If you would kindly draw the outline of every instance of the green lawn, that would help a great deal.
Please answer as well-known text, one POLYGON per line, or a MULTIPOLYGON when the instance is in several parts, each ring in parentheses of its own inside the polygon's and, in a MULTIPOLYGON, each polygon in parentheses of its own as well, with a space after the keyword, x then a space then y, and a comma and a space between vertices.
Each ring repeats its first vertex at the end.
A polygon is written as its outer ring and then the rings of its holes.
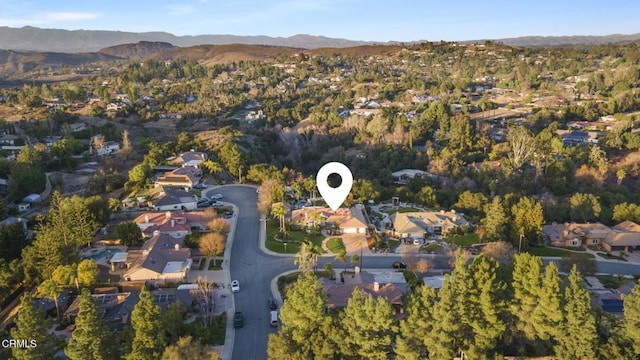
POLYGON ((474 244, 479 243, 479 238, 477 234, 466 234, 464 235, 456 235, 452 237, 448 237, 444 239, 446 242, 455 244, 463 247, 470 246, 474 244))
POLYGON ((208 270, 221 270, 222 268, 223 259, 211 259, 209 263, 208 270))
POLYGON ((584 254, 574 253, 560 248, 541 246, 532 246, 526 251, 529 253, 536 256, 545 257, 564 257, 568 256, 572 254, 583 256, 590 258, 595 257, 591 254, 584 254))
POLYGON ((326 244, 328 249, 332 251, 335 255, 336 254, 347 252, 346 251, 345 247, 341 238, 332 238, 328 240, 326 244))
POLYGON ((617 289, 618 288, 624 284, 629 280, 621 276, 605 275, 601 275, 603 276, 596 276, 596 277, 605 288, 613 289, 617 289))
POLYGON ((285 249, 284 242, 275 241, 274 236, 279 232, 277 227, 271 227, 267 229, 266 247, 270 250, 279 253, 283 253, 294 254, 298 252, 300 248, 300 243, 305 239, 318 246, 321 247, 324 237, 321 235, 310 235, 300 231, 290 231, 287 240, 285 249))
POLYGON ((609 253, 598 252, 597 255, 603 258, 614 260, 627 261, 624 257, 616 255, 609 253))

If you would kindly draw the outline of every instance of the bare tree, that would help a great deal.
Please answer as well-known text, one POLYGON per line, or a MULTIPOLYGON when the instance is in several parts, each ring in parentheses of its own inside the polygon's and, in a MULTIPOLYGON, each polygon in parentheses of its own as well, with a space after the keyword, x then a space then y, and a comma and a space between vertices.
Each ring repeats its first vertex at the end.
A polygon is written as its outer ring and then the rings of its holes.
POLYGON ((482 253, 496 260, 501 264, 506 264, 512 261, 513 257, 516 253, 516 249, 514 248, 512 244, 502 241, 494 241, 496 242, 491 242, 484 246, 482 253))
POLYGON ((214 291, 215 285, 213 282, 209 282, 206 278, 199 276, 196 281, 198 287, 192 291, 194 291, 203 316, 203 319, 206 325, 210 325, 212 320, 215 308, 215 304, 214 291))
POLYGON ((535 151, 535 140, 529 133, 527 129, 521 126, 515 126, 508 129, 507 140, 509 144, 510 150, 508 157, 512 170, 519 170, 532 156, 535 151))
POLYGON ((432 264, 427 259, 423 258, 422 258, 415 263, 415 271, 419 273, 424 275, 426 273, 432 268, 432 264))

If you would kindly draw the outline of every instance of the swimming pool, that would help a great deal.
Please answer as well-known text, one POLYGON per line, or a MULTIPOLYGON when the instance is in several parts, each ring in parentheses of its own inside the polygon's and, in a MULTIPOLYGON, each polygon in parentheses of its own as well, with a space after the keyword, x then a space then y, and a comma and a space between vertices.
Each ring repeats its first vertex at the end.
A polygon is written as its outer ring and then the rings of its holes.
POLYGON ((105 258, 111 258, 112 255, 116 253, 122 251, 117 248, 108 248, 103 251, 90 255, 86 255, 82 258, 87 259, 92 259, 96 261, 101 260, 105 258))

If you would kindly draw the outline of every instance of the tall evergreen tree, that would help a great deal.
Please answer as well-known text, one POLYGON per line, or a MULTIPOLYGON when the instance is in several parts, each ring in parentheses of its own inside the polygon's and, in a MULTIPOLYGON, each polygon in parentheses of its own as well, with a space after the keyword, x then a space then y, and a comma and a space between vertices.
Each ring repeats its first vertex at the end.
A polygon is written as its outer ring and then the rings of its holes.
POLYGON ((126 357, 127 360, 158 360, 162 355, 165 343, 163 332, 160 307, 156 304, 154 298, 144 286, 140 293, 140 297, 139 301, 132 312, 131 319, 134 335, 131 347, 131 351, 126 357))
POLYGON ((392 351, 391 345, 394 335, 397 331, 397 326, 395 323, 395 311, 392 306, 386 298, 382 297, 375 299, 371 295, 364 292, 360 288, 355 288, 344 311, 341 323, 345 330, 347 347, 350 355, 359 355, 371 360, 385 360, 388 358, 387 354, 392 351))
POLYGON ((547 353, 551 353, 556 340, 560 336, 559 332, 563 319, 562 303, 561 280, 558 268, 554 262, 550 262, 546 267, 543 281, 539 293, 537 305, 532 315, 533 319, 533 323, 537 334, 542 341, 547 353))
POLYGON ((436 292, 432 287, 426 286, 420 286, 415 289, 414 294, 409 295, 405 309, 405 317, 400 323, 400 336, 396 339, 397 344, 395 351, 398 360, 418 360, 427 358, 429 356, 427 339, 430 338, 424 335, 432 332, 434 319, 432 313, 436 297, 436 292))
POLYGON ((332 358, 338 350, 337 345, 333 340, 337 331, 330 317, 325 314, 326 302, 326 294, 323 287, 312 273, 303 273, 287 292, 287 298, 280 310, 281 327, 278 333, 269 337, 268 354, 269 359, 282 359, 283 354, 291 354, 291 359, 323 359, 332 358))
POLYGON ((574 264, 569 276, 569 282, 564 294, 564 312, 562 328, 562 332, 557 339, 558 342, 555 348, 556 355, 559 360, 578 359, 597 359, 596 352, 598 344, 598 337, 595 318, 591 306, 591 300, 588 292, 581 283, 582 277, 574 264))
POLYGON ((623 295, 624 305, 624 309, 623 332, 625 336, 632 344, 633 352, 635 356, 640 356, 640 285, 636 284, 630 295, 623 295))
POLYGON ((513 316, 515 330, 514 334, 517 344, 516 346, 520 348, 520 352, 525 352, 524 345, 534 345, 538 336, 537 330, 532 316, 535 311, 540 300, 540 289, 542 286, 542 268, 543 264, 541 258, 525 253, 517 255, 514 259, 513 268, 513 278, 512 282, 513 296, 510 306, 510 311, 513 316))
POLYGON ((505 240, 507 233, 509 220, 501 198, 496 195, 484 208, 485 217, 482 221, 482 225, 484 229, 486 238, 496 240, 505 240))
POLYGON ((48 331, 51 323, 47 318, 44 311, 35 307, 33 297, 26 291, 25 294, 21 299, 21 307, 18 313, 16 321, 16 328, 11 330, 11 338, 18 340, 25 340, 33 343, 29 343, 27 347, 14 347, 11 349, 13 357, 17 360, 48 360, 53 359, 58 347, 56 336, 48 331))
POLYGON ((102 315, 88 290, 84 289, 81 293, 78 314, 75 320, 76 327, 65 350, 65 354, 72 360, 96 360, 115 359, 115 349, 110 346, 111 336, 110 332, 103 320, 102 315))
POLYGON ((518 202, 511 207, 511 214, 513 218, 513 226, 512 243, 519 249, 527 249, 530 244, 538 244, 542 237, 542 227, 544 223, 544 217, 542 205, 536 201, 527 197, 521 197, 518 202))
POLYGON ((504 333, 506 326, 503 318, 506 305, 504 297, 505 286, 498 278, 498 270, 499 264, 494 260, 483 255, 478 255, 469 267, 469 275, 467 279, 468 297, 469 304, 464 309, 464 315, 461 320, 471 328, 472 336, 467 338, 465 355, 472 359, 492 359, 496 354, 496 347, 499 337, 504 333))

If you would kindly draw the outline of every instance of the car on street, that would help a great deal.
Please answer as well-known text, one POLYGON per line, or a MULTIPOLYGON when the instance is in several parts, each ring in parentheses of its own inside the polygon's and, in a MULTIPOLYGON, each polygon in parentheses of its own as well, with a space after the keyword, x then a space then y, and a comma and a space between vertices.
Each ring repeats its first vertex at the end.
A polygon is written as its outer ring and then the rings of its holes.
POLYGON ((242 312, 238 312, 240 311, 236 312, 235 312, 233 320, 234 328, 242 328, 244 324, 244 318, 242 312))
POLYGON ((231 283, 231 289, 233 293, 236 293, 240 291, 240 285, 238 280, 233 280, 231 283))
POLYGON ((220 194, 215 194, 211 196, 210 195, 211 200, 218 200, 223 199, 223 196, 220 194))
POLYGON ((194 186, 195 189, 206 189, 208 185, 205 183, 199 183, 194 186))
POLYGON ((225 205, 222 202, 218 201, 211 201, 210 204, 210 206, 215 207, 221 207, 225 205))
POLYGON ((210 200, 209 200, 205 198, 200 198, 197 203, 197 207, 200 208, 209 207, 210 205, 210 200))
POLYGON ((278 316, 278 311, 275 310, 270 312, 270 325, 273 327, 278 327, 279 323, 278 316))
POLYGON ((392 268, 397 269, 406 269, 407 267, 406 263, 400 261, 396 261, 392 263, 392 268))
POLYGON ((277 310, 277 304, 275 300, 276 299, 270 298, 268 301, 268 305, 270 310, 277 310))

